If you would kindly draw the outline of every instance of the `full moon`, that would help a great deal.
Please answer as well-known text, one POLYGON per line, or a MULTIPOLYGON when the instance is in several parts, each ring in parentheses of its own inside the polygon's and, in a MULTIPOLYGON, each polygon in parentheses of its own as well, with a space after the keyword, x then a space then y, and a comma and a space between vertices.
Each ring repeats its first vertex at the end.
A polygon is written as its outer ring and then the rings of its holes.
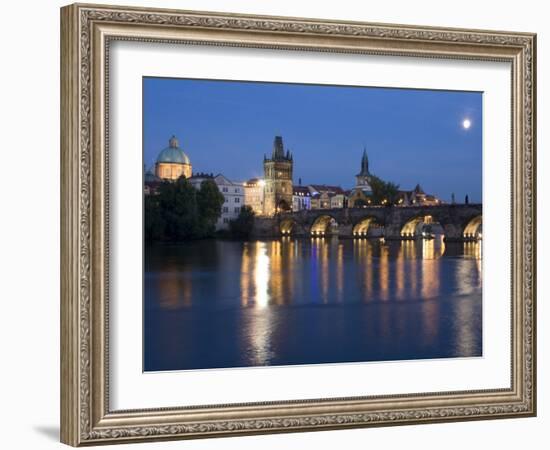
POLYGON ((467 130, 468 129, 471 127, 471 121, 468 119, 464 119, 462 123, 463 128, 467 130))

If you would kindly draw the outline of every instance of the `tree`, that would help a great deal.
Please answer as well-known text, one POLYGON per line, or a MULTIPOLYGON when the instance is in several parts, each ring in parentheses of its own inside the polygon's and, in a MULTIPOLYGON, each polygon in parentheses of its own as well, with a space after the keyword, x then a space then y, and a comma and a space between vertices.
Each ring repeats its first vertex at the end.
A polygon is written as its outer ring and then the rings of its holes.
POLYGON ((210 179, 202 181, 200 189, 197 193, 197 205, 198 209, 200 234, 204 237, 213 235, 215 231, 215 226, 217 221, 221 215, 222 210, 222 206, 225 200, 216 183, 210 179))
POLYGON ((247 238, 249 237, 254 225, 254 220, 255 214, 252 208, 248 205, 242 207, 240 212, 237 218, 230 221, 229 224, 231 234, 235 237, 242 238, 247 238))
POLYGON ((164 230, 165 226, 157 196, 146 195, 144 201, 144 236, 146 241, 158 241, 164 239, 164 230))
POLYGON ((144 236, 147 241, 181 241, 214 236, 216 222, 221 215, 224 198, 213 180, 205 180, 198 191, 184 176, 173 182, 164 181, 158 188, 158 195, 150 195, 145 197, 144 210, 145 214, 144 223, 144 236))
POLYGON ((372 189, 372 195, 374 204, 385 204, 390 205, 395 204, 398 198, 398 193, 399 185, 392 182, 386 182, 374 175, 370 177, 369 183, 372 189))
POLYGON ((159 188, 159 203, 162 217, 165 223, 164 232, 164 239, 174 241, 179 241, 197 237, 199 229, 196 191, 186 178, 182 176, 174 182, 164 182, 159 188))

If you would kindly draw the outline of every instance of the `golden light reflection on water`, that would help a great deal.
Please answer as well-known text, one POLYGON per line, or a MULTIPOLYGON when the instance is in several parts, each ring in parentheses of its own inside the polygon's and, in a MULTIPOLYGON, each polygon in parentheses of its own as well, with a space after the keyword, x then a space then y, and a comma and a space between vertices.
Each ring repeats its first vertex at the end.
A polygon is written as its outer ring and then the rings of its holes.
POLYGON ((372 299, 373 289, 373 266, 372 262, 373 256, 373 247, 367 239, 360 239, 353 242, 354 254, 354 258, 355 262, 361 270, 359 273, 359 283, 362 289, 363 294, 363 301, 367 302, 372 299))
MULTIPOLYGON (((396 282, 396 290, 395 295, 397 300, 403 300, 405 297, 405 259, 403 255, 403 248, 400 252, 400 257, 397 258, 395 263, 396 267, 396 272, 395 276, 396 282)), ((405 242, 410 242, 408 241, 402 241, 405 242)))
MULTIPOLYGON (((275 255, 280 254, 276 245, 272 246, 268 256, 268 244, 264 242, 245 242, 242 257, 240 287, 241 285, 241 306, 253 306, 259 310, 253 315, 247 326, 243 331, 245 337, 244 341, 248 347, 246 351, 250 360, 256 365, 268 365, 273 354, 271 347, 271 336, 273 331, 272 314, 268 307, 270 299, 270 264, 275 272, 280 271, 280 262, 275 255)), ((275 242, 271 244, 281 244, 275 242)))
POLYGON ((279 269, 276 258, 268 256, 267 243, 259 241, 254 243, 244 243, 241 267, 241 275, 240 279, 241 293, 241 305, 246 306, 253 304, 261 308, 268 306, 270 295, 269 291, 270 275, 270 261, 273 266, 275 271, 279 269))
MULTIPOLYGON (((314 300, 315 292, 309 292, 312 288, 317 290, 319 300, 323 303, 346 302, 346 288, 349 283, 350 270, 357 272, 353 283, 358 283, 363 301, 368 302, 376 298, 382 300, 437 297, 440 293, 442 280, 441 267, 442 256, 460 256, 456 261, 454 275, 458 295, 468 295, 482 287, 482 241, 445 245, 442 235, 434 239, 412 240, 386 243, 382 240, 362 239, 341 241, 336 238, 312 238, 307 241, 284 236, 283 240, 243 242, 239 277, 241 305, 263 308, 271 304, 282 305, 297 302, 302 303, 314 300), (353 259, 346 263, 345 254, 353 255, 353 259), (471 269, 472 265, 467 260, 475 260, 475 273, 471 269)), ((164 260, 162 270, 163 275, 158 284, 158 304, 164 309, 192 306, 193 300, 192 277, 169 260, 164 260)))
POLYGON ((256 297, 256 304, 260 307, 264 307, 268 305, 269 299, 268 289, 269 277, 269 265, 270 261, 266 249, 265 243, 257 242, 256 245, 256 255, 254 273, 254 281, 256 297))
POLYGON ((476 260, 476 266, 479 278, 479 282, 478 286, 481 287, 482 279, 482 240, 477 240, 479 241, 467 242, 464 245, 464 255, 469 258, 472 258, 476 260))
POLYGON ((270 249, 268 253, 270 266, 268 282, 269 301, 275 300, 275 304, 283 304, 283 284, 285 281, 282 271, 282 257, 281 253, 282 249, 282 242, 278 240, 272 241, 268 244, 270 249))
POLYGON ((401 276, 406 279, 406 285, 409 289, 404 291, 403 298, 404 299, 417 295, 417 282, 418 276, 417 271, 418 267, 416 250, 417 246, 417 242, 412 240, 400 241, 400 253, 398 259, 406 261, 405 263, 400 266, 404 272, 401 276))
POLYGON ((380 250, 379 269, 380 296, 381 300, 388 300, 390 288, 389 289, 390 282, 389 259, 389 248, 383 245, 380 250))
POLYGON ((435 239, 422 240, 422 262, 421 266, 422 270, 421 281, 422 286, 421 291, 421 297, 425 299, 436 297, 439 293, 439 273, 440 263, 438 259, 443 253, 444 246, 442 242, 442 235, 441 238, 435 239))
POLYGON ((336 301, 339 303, 343 301, 344 289, 344 247, 342 243, 338 243, 337 251, 336 270, 336 301))
POLYGON ((162 281, 158 286, 158 296, 160 307, 164 309, 176 309, 182 306, 189 307, 192 305, 192 282, 187 278, 181 277, 179 272, 177 270, 177 266, 168 261, 165 267, 165 273, 162 281))
MULTIPOLYGON (((429 240, 385 241, 381 239, 354 239, 322 238, 300 239, 285 237, 280 240, 222 244, 223 251, 218 250, 214 258, 196 257, 196 264, 205 263, 204 270, 188 263, 176 265, 171 259, 162 259, 156 286, 158 303, 162 309, 169 310, 185 307, 212 308, 217 298, 197 295, 219 295, 224 309, 231 305, 243 306, 238 320, 241 346, 251 365, 271 365, 284 339, 293 339, 284 333, 297 317, 318 318, 323 314, 345 314, 345 320, 334 320, 334 327, 346 327, 352 322, 361 329, 362 336, 376 336, 384 342, 413 339, 420 348, 438 346, 453 333, 452 345, 459 355, 471 355, 479 346, 479 312, 477 300, 481 291, 481 242, 445 244, 441 236, 429 240), (332 310, 324 308, 308 309, 300 307, 315 304, 342 304, 332 310), (208 278, 210 272, 224 278, 219 285, 208 278), (450 308, 450 328, 444 324, 450 308), (288 308, 299 305, 299 311, 288 308)), ((326 333, 337 332, 329 327, 326 333)))
POLYGON ((251 287, 252 259, 250 255, 251 250, 249 245, 246 242, 243 248, 240 278, 241 300, 241 305, 246 306, 253 300, 254 296, 251 287))

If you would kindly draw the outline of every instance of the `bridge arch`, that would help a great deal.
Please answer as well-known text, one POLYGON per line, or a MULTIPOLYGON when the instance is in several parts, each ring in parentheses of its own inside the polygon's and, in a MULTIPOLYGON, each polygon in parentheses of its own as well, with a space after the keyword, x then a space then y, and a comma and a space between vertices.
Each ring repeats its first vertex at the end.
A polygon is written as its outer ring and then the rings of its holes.
POLYGON ((336 219, 330 215, 324 214, 317 217, 313 222, 310 229, 310 234, 313 236, 322 236, 329 235, 338 234, 338 223, 336 219))
POLYGON ((437 218, 429 214, 420 214, 408 219, 402 226, 400 232, 400 237, 403 239, 410 239, 432 237, 437 232, 440 234, 444 234, 444 228, 437 218))
POLYGON ((477 240, 481 239, 482 235, 482 215, 477 215, 471 219, 467 222, 464 228, 463 235, 464 240, 477 240))
POLYGON ((294 233, 292 232, 295 232, 297 227, 297 223, 295 219, 291 218, 285 218, 280 222, 279 229, 281 234, 284 235, 290 235, 294 233))
POLYGON ((352 232, 353 237, 357 238, 366 237, 381 237, 383 234, 383 228, 380 228, 380 224, 376 217, 369 216, 359 220, 353 227, 352 232))

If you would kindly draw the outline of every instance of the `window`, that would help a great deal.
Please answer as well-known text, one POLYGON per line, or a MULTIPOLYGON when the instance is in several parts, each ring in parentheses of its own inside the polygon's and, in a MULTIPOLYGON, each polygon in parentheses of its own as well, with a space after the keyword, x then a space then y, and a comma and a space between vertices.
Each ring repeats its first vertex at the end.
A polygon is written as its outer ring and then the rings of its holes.
POLYGON ((239 197, 235 197, 234 202, 236 203, 240 203, 240 198, 239 197))
POLYGON ((228 207, 224 206, 226 207, 223 207, 223 211, 224 213, 228 213, 228 207))
POLYGON ((235 207, 234 210, 235 213, 239 213, 241 209, 240 207, 235 207))
POLYGON ((224 218, 223 219, 223 223, 228 223, 229 221, 230 220, 226 217, 224 218))
POLYGON ((235 193, 239 193, 239 188, 235 188, 235 193))
POLYGON ((222 192, 228 192, 228 188, 227 187, 223 187, 222 190, 222 192))

